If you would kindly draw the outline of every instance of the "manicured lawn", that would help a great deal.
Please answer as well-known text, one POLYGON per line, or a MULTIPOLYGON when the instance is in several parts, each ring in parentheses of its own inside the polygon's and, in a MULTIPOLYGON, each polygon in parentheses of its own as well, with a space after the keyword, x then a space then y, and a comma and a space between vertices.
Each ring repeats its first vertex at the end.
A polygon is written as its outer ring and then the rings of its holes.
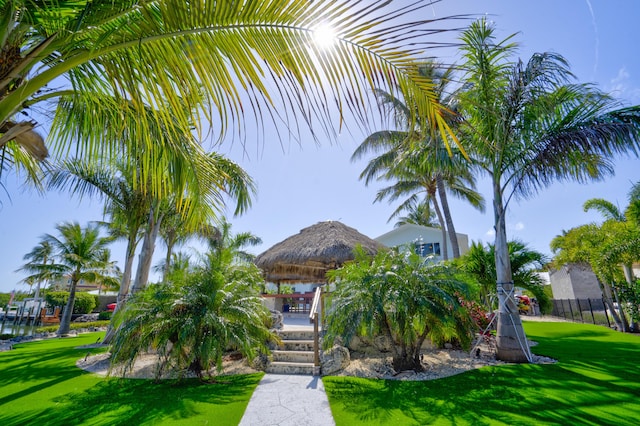
POLYGON ((637 425, 640 421, 640 336, 614 332, 604 327, 567 323, 549 323, 527 322, 524 327, 529 338, 540 343, 532 349, 537 354, 549 356, 559 360, 558 364, 535 365, 512 365, 486 368, 439 380, 422 382, 372 380, 343 377, 327 377, 323 379, 337 425, 426 425, 430 424, 461 425, 637 425))
MULTIPOLYGON (((262 374, 224 377, 230 384, 202 384, 193 379, 180 384, 166 381, 158 383, 148 380, 105 379, 78 369, 75 365, 76 360, 86 355, 89 349, 74 349, 80 345, 92 344, 105 333, 88 333, 75 338, 55 339, 16 345, 12 351, 0 353, 0 425, 116 425, 173 424, 196 425, 237 425, 262 374)), ((91 353, 97 353, 97 349, 91 349, 91 353)))

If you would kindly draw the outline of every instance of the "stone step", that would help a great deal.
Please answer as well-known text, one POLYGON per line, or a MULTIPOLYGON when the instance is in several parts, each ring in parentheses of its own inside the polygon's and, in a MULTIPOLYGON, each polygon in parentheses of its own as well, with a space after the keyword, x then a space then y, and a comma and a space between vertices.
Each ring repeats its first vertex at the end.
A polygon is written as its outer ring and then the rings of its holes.
POLYGON ((309 375, 314 375, 314 363, 302 363, 280 362, 270 362, 266 369, 266 372, 272 374, 286 374, 309 375))
POLYGON ((273 350, 272 353, 274 362, 284 362, 307 363, 313 363, 314 359, 314 352, 304 351, 297 351, 277 350, 273 350))
POLYGON ((313 330, 283 330, 278 333, 282 340, 314 340, 314 334, 313 330))
POLYGON ((309 351, 314 352, 314 340, 283 340, 280 346, 281 350, 290 351, 309 351))

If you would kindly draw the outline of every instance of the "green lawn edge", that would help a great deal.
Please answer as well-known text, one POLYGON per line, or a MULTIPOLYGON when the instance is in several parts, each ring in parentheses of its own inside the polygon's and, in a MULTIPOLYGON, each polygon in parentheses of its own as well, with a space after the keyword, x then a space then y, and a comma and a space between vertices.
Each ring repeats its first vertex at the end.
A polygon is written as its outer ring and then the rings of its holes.
POLYGON ((599 326, 572 323, 524 322, 528 339, 539 343, 531 349, 534 353, 551 357, 559 361, 554 364, 536 364, 506 365, 486 367, 443 379, 421 382, 365 379, 348 377, 324 377, 323 381, 337 426, 346 425, 595 425, 637 425, 640 418, 640 374, 637 363, 640 358, 640 336, 621 333, 599 326))
POLYGON ((14 345, 14 350, 0 353, 0 426, 33 424, 46 425, 174 425, 238 425, 252 394, 264 373, 224 376, 224 383, 204 384, 196 380, 154 382, 150 380, 111 378, 105 378, 83 371, 75 366, 75 362, 89 353, 94 354, 106 349, 82 349, 77 347, 93 343, 104 336, 104 332, 83 334, 76 337, 51 339, 14 345))

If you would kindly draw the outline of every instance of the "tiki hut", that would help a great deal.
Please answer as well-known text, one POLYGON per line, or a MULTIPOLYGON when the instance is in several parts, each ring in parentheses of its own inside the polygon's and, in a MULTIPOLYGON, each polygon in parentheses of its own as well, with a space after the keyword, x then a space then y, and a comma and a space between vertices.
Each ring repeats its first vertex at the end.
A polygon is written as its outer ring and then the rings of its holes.
POLYGON ((362 246, 364 250, 373 255, 384 246, 376 241, 360 233, 355 229, 336 221, 325 221, 303 229, 297 234, 290 237, 275 245, 256 257, 255 264, 262 269, 266 280, 277 284, 286 283, 319 283, 326 282, 325 271, 340 267, 344 262, 354 259, 353 249, 358 245, 362 246))

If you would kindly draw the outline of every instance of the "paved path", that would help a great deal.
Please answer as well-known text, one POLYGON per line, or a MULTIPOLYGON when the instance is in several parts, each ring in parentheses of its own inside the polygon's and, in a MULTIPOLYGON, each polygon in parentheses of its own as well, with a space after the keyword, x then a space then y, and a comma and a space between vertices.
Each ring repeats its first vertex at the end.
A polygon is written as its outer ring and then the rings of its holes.
MULTIPOLYGON (((240 424, 242 426, 331 426, 335 424, 329 405, 327 396, 321 378, 317 376, 266 374, 259 383, 250 400, 240 424)), ((308 314, 285 314, 284 321, 284 330, 311 330, 314 328, 310 325, 308 314)))
POLYGON ((329 426, 335 424, 321 378, 317 376, 266 374, 259 383, 250 400, 240 424, 242 426, 329 426))

